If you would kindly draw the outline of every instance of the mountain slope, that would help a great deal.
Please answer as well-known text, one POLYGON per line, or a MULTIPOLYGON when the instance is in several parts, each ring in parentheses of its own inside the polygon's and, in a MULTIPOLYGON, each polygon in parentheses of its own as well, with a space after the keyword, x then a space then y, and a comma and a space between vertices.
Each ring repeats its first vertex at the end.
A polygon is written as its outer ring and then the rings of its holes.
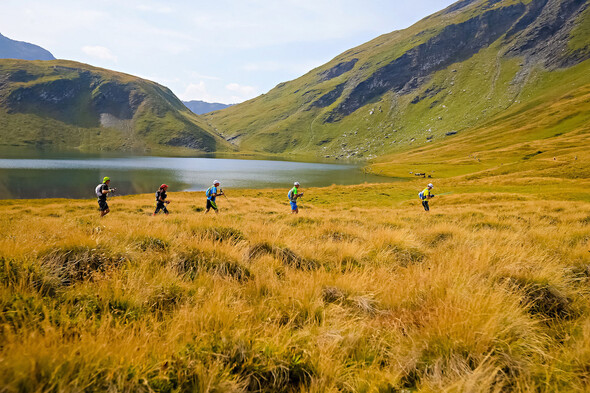
POLYGON ((24 42, 12 40, 0 34, 0 59, 5 58, 11 59, 34 60, 55 60, 55 57, 48 51, 36 45, 24 42))
POLYGON ((47 148, 75 148, 85 150, 131 150, 139 152, 207 152, 230 149, 230 145, 211 131, 206 124, 186 108, 170 90, 158 84, 132 76, 69 61, 32 62, 17 60, 0 60, 0 145, 11 146, 31 146, 47 148))
POLYGON ((188 108, 194 113, 199 115, 227 108, 232 105, 223 104, 219 103, 210 103, 198 100, 193 100, 189 101, 183 101, 183 104, 188 108))
MULTIPOLYGON (((449 138, 447 134, 471 132, 498 116, 522 110, 522 106, 543 104, 535 99, 550 94, 553 89, 572 67, 577 66, 578 75, 590 72, 590 28, 589 2, 580 0, 462 0, 404 30, 384 35, 338 56, 330 62, 293 81, 280 84, 266 94, 247 102, 205 116, 223 135, 243 149, 288 155, 339 158, 369 158, 412 149, 449 138)), ((576 89, 587 83, 586 77, 570 81, 576 89)))

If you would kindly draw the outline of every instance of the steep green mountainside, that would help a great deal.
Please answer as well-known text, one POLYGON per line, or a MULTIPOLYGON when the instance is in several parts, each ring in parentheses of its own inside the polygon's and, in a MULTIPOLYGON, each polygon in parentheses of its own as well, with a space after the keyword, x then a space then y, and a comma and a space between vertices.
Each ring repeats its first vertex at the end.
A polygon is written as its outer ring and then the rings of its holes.
POLYGON ((212 132, 204 122, 186 108, 178 98, 168 89, 155 83, 128 75, 69 61, 40 61, 0 60, 0 146, 28 146, 47 149, 79 149, 84 151, 107 150, 185 154, 229 150, 231 145, 212 132))
POLYGON ((392 155, 436 145, 443 149, 450 141, 470 134, 470 145, 462 144, 456 154, 461 157, 478 150, 482 131, 490 141, 489 147, 515 142, 522 143, 552 136, 547 124, 559 123, 559 133, 579 132, 587 123, 587 116, 575 106, 586 104, 570 97, 570 91, 578 98, 590 83, 590 13, 589 0, 462 0, 404 30, 392 32, 341 54, 328 63, 295 80, 280 84, 266 94, 241 104, 205 115, 207 122, 226 138, 245 150, 273 153, 294 157, 361 158, 388 157, 393 160, 392 155), (536 127, 526 131, 512 128, 511 119, 524 113, 541 117, 535 120, 536 127), (560 109, 542 111, 548 103, 560 109), (565 110, 573 115, 565 120, 560 114, 565 110))

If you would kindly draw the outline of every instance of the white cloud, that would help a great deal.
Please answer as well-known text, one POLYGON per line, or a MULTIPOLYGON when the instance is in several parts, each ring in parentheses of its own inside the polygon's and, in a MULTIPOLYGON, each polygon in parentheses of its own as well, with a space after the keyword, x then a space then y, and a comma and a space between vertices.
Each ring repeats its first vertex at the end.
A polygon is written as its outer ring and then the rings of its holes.
POLYGON ((101 60, 105 60, 115 62, 117 62, 117 58, 108 48, 101 46, 85 46, 81 49, 84 53, 90 56, 101 60))
POLYGON ((257 89, 255 87, 242 85, 235 83, 231 83, 227 85, 226 84, 226 89, 232 92, 234 92, 244 97, 253 98, 256 94, 257 89))
POLYGON ((185 89, 184 93, 180 94, 181 99, 186 100, 200 100, 204 101, 211 102, 212 98, 211 94, 207 90, 205 82, 201 81, 197 83, 190 83, 185 89))

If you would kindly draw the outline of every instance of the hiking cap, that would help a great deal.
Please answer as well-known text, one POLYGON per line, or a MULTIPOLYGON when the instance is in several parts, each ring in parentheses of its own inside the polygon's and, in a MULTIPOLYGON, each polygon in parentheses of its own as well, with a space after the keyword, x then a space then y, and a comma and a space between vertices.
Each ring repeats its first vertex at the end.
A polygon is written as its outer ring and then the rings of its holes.
POLYGON ((216 185, 216 184, 220 184, 221 183, 217 180, 214 180, 213 184, 216 185))
POLYGON ((164 188, 168 188, 168 185, 164 184, 163 183, 160 187, 160 189, 164 188))
POLYGON ((301 184, 298 182, 294 182, 294 186, 298 186, 301 184))
POLYGON ((110 180, 110 178, 105 176, 103 179, 103 183, 105 183, 110 180))
POLYGON ((429 187, 433 188, 433 184, 431 183, 429 183, 428 186, 429 187))

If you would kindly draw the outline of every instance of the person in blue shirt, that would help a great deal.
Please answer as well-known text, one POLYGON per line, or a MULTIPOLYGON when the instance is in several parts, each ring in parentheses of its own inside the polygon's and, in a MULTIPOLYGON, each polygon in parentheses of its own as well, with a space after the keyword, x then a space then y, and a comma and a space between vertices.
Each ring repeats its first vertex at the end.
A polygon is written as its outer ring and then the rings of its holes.
POLYGON ((219 188, 220 183, 217 179, 213 182, 213 186, 209 187, 206 192, 207 201, 205 214, 206 213, 208 213, 210 209, 213 209, 217 214, 218 212, 218 208, 216 204, 215 200, 217 196, 223 195, 223 191, 219 188))

